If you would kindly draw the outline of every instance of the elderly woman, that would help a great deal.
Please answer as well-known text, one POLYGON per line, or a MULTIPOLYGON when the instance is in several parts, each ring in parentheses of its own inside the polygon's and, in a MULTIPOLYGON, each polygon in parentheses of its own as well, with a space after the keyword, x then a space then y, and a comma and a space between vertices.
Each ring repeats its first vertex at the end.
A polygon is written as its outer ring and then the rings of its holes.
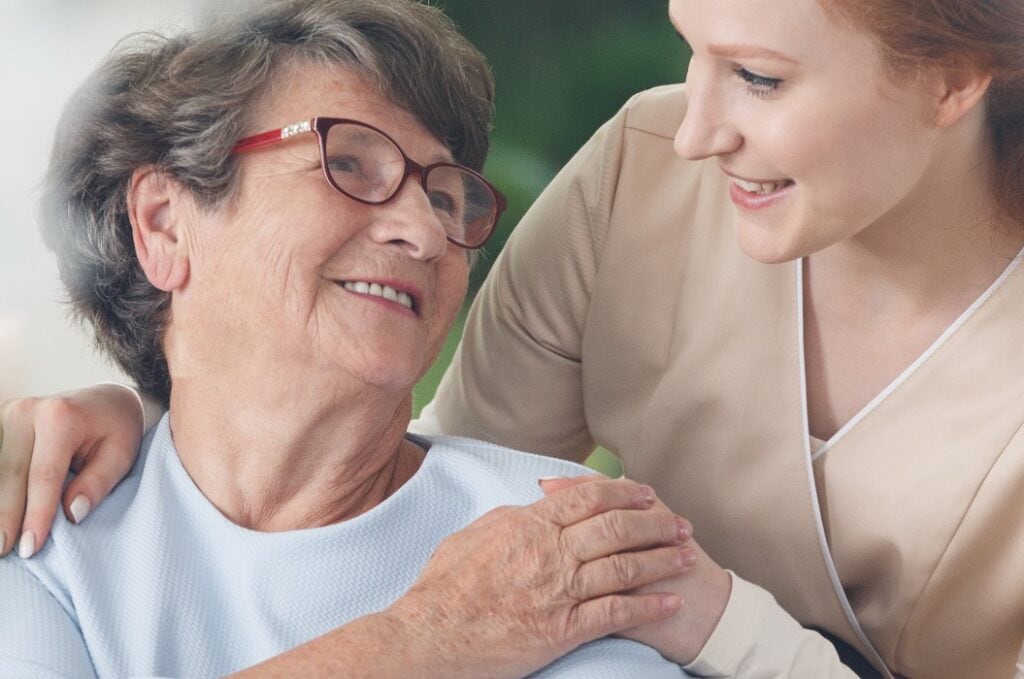
MULTIPOLYGON (((405 0, 292 0, 195 35, 129 42, 103 64, 62 118, 48 178, 44 229, 78 314, 93 323, 100 346, 170 411, 145 441, 133 472, 78 531, 62 518, 44 547, 29 533, 20 541, 35 558, 0 560, 0 674, 7 676, 210 676, 253 667, 271 673, 365 676, 522 676, 597 637, 662 620, 680 608, 678 595, 622 592, 685 572, 700 554, 685 522, 658 505, 650 487, 610 480, 581 483, 527 507, 492 509, 539 500, 538 477, 579 474, 582 468, 465 439, 428 440, 407 436, 412 386, 434 359, 466 293, 469 251, 488 239, 504 200, 478 173, 485 156, 493 85, 481 57, 436 10, 405 0)), ((682 669, 634 641, 601 640, 581 647, 543 670, 551 676, 682 676, 682 669)))

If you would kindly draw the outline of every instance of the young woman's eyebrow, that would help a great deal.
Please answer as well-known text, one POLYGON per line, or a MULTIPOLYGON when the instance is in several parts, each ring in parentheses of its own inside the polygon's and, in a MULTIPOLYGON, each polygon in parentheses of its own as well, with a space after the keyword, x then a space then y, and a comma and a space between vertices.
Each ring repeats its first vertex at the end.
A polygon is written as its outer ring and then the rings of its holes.
POLYGON ((725 58, 766 58, 785 62, 791 64, 797 64, 796 60, 780 52, 764 47, 750 45, 718 44, 713 44, 708 46, 708 52, 714 56, 725 58))

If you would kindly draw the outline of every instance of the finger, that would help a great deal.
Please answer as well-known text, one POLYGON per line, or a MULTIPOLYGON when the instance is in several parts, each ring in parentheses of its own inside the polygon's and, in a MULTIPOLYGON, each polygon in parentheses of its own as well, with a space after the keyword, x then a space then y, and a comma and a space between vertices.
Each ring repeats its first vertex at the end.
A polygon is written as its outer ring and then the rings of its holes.
POLYGON ((672 546, 649 550, 612 555, 583 565, 577 570, 572 583, 572 595, 582 601, 631 590, 681 575, 696 563, 697 555, 691 546, 672 546))
POLYGON ((71 521, 77 524, 82 522, 91 510, 106 498, 112 490, 131 470, 136 459, 135 450, 126 442, 107 441, 97 446, 95 453, 89 454, 76 475, 67 485, 63 494, 64 515, 71 521))
POLYGON ((623 631, 635 626, 656 623, 668 618, 679 610, 684 602, 677 594, 664 593, 610 595, 582 603, 574 609, 568 620, 568 633, 573 643, 580 644, 605 636, 623 631))
POLYGON ((664 546, 679 545, 689 540, 692 530, 689 523, 665 509, 644 510, 612 510, 565 528, 561 535, 561 542, 566 551, 581 562, 587 562, 621 552, 664 546))
POLYGON ((654 505, 656 498, 654 490, 649 486, 622 479, 614 480, 597 480, 587 483, 580 483, 555 493, 536 502, 531 507, 543 517, 563 527, 570 526, 602 513, 618 509, 645 509, 654 505))
POLYGON ((0 441, 0 543, 0 556, 8 554, 17 542, 21 532, 22 520, 24 516, 29 470, 34 437, 33 429, 25 426, 24 410, 33 406, 25 403, 21 400, 4 406, 0 411, 0 425, 3 429, 0 441))
POLYGON ((42 548, 48 538, 54 517, 59 506, 64 482, 68 474, 72 457, 82 448, 81 429, 75 426, 74 411, 65 399, 47 399, 39 403, 35 416, 35 441, 30 464, 24 522, 21 538, 18 547, 20 557, 28 558, 42 548))
POLYGON ((581 476, 569 477, 547 477, 538 479, 538 484, 546 495, 550 495, 561 490, 577 485, 598 480, 607 480, 608 477, 601 474, 586 474, 581 476))
POLYGON ((138 439, 133 436, 134 430, 127 432, 112 432, 92 448, 74 460, 72 466, 77 473, 75 478, 70 481, 64 491, 64 505, 66 517, 77 524, 84 520, 90 510, 104 500, 118 483, 129 474, 137 459, 138 439))

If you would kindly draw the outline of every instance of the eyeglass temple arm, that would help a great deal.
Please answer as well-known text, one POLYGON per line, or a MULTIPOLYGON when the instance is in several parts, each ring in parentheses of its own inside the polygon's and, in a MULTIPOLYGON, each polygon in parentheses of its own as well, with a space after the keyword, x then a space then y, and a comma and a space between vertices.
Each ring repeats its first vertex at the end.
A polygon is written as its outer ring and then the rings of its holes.
POLYGON ((288 125, 282 128, 261 133, 239 140, 233 148, 233 153, 242 153, 263 146, 278 142, 294 135, 312 131, 315 119, 312 119, 288 125))

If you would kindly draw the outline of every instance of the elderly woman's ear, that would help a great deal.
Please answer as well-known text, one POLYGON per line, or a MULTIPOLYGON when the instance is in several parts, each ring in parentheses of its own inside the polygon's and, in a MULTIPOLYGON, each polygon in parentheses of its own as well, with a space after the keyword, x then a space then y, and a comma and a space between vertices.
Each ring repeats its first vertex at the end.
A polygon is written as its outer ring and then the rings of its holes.
POLYGON ((194 204, 189 193, 171 177, 156 168, 140 168, 133 173, 127 197, 128 214, 132 227, 134 245, 139 262, 149 281, 158 289, 169 292, 179 289, 187 283, 189 275, 189 260, 187 248, 186 225, 187 217, 194 212, 194 204))

